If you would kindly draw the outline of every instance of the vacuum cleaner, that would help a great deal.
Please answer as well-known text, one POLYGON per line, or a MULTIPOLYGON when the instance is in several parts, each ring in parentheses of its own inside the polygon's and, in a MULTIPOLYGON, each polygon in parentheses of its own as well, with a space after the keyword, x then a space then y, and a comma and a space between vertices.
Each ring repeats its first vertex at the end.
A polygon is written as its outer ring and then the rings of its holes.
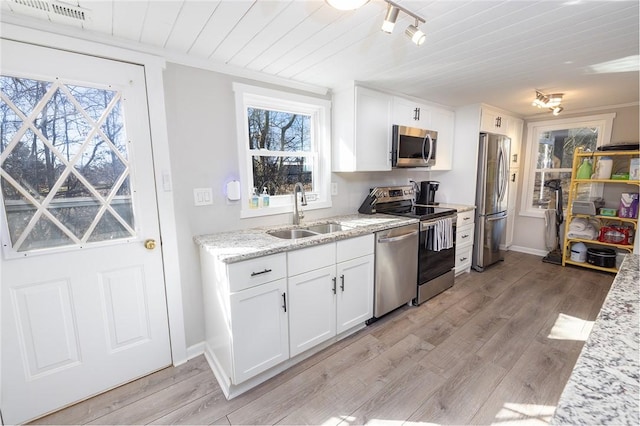
POLYGON ((544 182, 544 187, 550 188, 551 190, 555 191, 555 219, 556 241, 557 242, 556 247, 545 256, 542 260, 544 262, 562 265, 562 254, 560 234, 560 227, 564 220, 563 213, 561 179, 551 179, 544 182))

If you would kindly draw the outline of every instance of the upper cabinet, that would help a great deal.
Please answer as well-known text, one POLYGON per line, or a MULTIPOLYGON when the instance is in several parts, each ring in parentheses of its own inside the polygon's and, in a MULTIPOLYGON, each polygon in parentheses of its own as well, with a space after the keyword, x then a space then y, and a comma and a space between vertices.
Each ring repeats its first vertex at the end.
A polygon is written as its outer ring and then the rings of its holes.
POLYGON ((358 86, 354 86, 349 88, 335 92, 333 98, 333 132, 332 159, 333 171, 340 172, 365 171, 386 171, 391 170, 391 144, 392 124, 390 120, 393 96, 358 86))
POLYGON ((413 101, 402 97, 394 96, 393 101, 393 124, 411 127, 415 127, 430 130, 431 122, 431 108, 425 104, 413 101))
POLYGON ((480 131, 494 133, 508 136, 511 140, 509 168, 518 168, 520 164, 520 150, 523 124, 523 120, 508 115, 483 105, 481 109, 480 131))
POLYGON ((333 171, 338 172, 367 171, 391 171, 392 127, 395 124, 438 131, 437 159, 436 164, 428 170, 450 170, 452 166, 452 156, 455 112, 437 106, 400 97, 355 85, 333 93, 333 128, 332 163, 333 171))

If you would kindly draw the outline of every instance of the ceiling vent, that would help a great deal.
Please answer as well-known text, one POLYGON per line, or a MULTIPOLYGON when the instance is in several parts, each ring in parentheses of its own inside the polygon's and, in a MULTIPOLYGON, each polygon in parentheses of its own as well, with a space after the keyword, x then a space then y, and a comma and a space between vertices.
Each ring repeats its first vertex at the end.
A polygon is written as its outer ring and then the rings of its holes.
POLYGON ((9 3, 11 10, 17 13, 31 16, 59 23, 71 24, 82 27, 84 22, 89 20, 88 10, 78 6, 59 1, 51 0, 10 0, 9 3))

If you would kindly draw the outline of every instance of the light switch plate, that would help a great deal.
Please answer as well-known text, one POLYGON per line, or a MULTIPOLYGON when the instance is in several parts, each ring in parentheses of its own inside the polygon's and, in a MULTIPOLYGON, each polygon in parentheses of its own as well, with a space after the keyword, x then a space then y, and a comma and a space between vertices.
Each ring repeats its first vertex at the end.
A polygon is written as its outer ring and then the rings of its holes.
POLYGON ((194 191, 194 205, 199 206, 212 205, 213 203, 213 199, 212 188, 196 188, 192 191, 194 191))

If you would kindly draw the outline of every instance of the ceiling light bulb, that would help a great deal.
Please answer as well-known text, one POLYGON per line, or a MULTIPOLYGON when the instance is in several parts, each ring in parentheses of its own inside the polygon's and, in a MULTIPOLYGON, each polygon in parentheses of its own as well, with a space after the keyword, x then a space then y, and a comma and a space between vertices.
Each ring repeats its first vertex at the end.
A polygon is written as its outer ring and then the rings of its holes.
POLYGON ((419 46, 423 44, 426 39, 426 35, 417 27, 418 22, 416 20, 416 25, 409 25, 406 30, 405 32, 406 34, 415 44, 419 46))
POLYGON ((550 94, 552 95, 548 95, 548 99, 546 105, 547 106, 551 108, 553 108, 559 105, 562 101, 563 94, 550 94))
POLYGON ((385 16, 382 26, 381 30, 387 33, 392 33, 394 27, 400 10, 391 4, 388 4, 387 10, 385 16))
POLYGON ((557 106, 553 108, 549 108, 551 109, 554 116, 560 115, 559 114, 563 111, 563 107, 559 106, 557 106))
POLYGON ((327 4, 328 4, 334 8, 340 10, 353 10, 359 8, 365 4, 370 0, 325 0, 327 4))
POLYGON ((548 100, 549 100, 547 96, 538 91, 536 91, 536 97, 532 103, 532 105, 538 107, 538 108, 547 107, 548 100))

